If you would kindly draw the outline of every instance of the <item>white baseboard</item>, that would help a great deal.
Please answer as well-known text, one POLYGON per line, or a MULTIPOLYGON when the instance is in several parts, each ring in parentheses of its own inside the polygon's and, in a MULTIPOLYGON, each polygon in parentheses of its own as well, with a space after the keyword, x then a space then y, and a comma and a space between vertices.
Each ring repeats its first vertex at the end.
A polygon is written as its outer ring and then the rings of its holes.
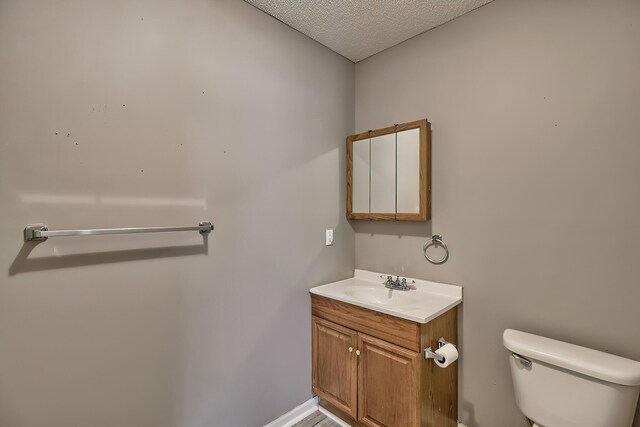
POLYGON ((276 419, 263 427, 290 427, 313 413, 318 410, 318 402, 316 396, 307 401, 285 414, 276 419))

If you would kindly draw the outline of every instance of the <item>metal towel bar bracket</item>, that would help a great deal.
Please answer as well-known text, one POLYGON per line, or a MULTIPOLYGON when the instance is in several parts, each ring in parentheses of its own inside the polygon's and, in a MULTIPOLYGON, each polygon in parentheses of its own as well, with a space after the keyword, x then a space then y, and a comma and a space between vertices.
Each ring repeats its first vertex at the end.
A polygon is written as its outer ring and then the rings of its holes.
POLYGON ((46 241, 49 237, 70 236, 82 236, 93 235, 116 234, 154 233, 159 232, 194 231, 199 231, 201 235, 206 235, 211 232, 214 228, 213 224, 208 221, 204 221, 195 226, 179 226, 122 228, 89 229, 69 230, 50 230, 45 224, 40 224, 28 225, 24 230, 24 238, 25 242, 32 241, 46 241))

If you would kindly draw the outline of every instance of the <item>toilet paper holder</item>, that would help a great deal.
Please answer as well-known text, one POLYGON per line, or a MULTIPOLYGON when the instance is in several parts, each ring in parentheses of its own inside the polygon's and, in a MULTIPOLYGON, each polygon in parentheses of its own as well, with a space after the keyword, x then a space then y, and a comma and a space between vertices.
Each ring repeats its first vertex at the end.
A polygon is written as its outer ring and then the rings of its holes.
MULTIPOLYGON (((427 347, 424 351, 424 355, 425 359, 434 359, 440 362, 444 362, 444 356, 438 354, 433 351, 432 351, 431 347, 427 347)), ((437 347, 438 349, 449 343, 442 337, 437 340, 437 347)))

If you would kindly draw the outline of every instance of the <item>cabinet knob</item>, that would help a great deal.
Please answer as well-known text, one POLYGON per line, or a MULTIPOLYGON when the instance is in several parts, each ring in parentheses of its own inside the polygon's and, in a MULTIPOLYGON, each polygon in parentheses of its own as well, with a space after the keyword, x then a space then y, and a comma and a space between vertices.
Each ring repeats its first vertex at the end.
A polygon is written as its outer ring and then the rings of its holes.
POLYGON ((360 350, 356 350, 356 354, 358 357, 361 353, 360 350))
POLYGON ((350 353, 353 352, 353 347, 349 347, 348 350, 350 353))

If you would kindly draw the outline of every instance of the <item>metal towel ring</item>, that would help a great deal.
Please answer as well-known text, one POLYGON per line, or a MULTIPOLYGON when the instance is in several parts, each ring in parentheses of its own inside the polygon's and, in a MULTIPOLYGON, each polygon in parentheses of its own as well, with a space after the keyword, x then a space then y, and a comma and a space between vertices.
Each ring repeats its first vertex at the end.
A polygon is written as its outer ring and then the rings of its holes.
POLYGON ((442 241, 442 235, 433 235, 430 241, 425 242, 423 249, 424 255, 427 260, 432 263, 437 265, 445 263, 449 257, 449 251, 446 244, 442 241), (442 259, 438 260, 434 260, 427 255, 427 249, 432 246, 439 246, 443 247, 445 251, 445 255, 442 259))

